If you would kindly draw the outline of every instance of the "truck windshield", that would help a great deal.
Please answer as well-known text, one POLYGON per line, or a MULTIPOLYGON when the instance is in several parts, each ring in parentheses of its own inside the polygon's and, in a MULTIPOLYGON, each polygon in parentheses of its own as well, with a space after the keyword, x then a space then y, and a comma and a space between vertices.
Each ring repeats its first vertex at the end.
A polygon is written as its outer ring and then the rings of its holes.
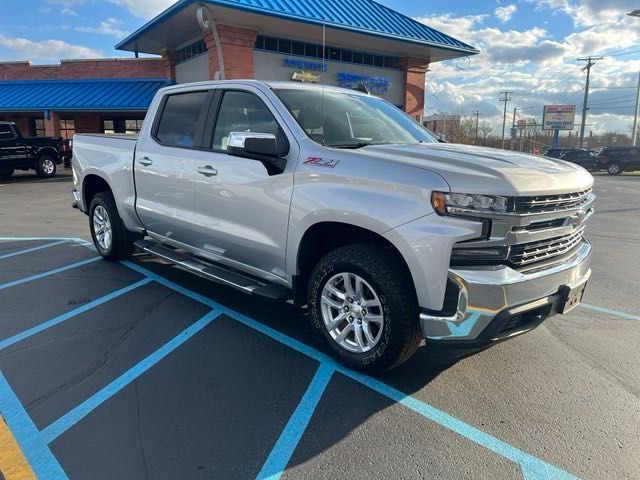
POLYGON ((324 96, 321 90, 301 89, 275 89, 274 91, 310 138, 323 145, 336 148, 359 148, 371 145, 398 144, 437 143, 436 139, 421 126, 393 105, 377 97, 345 92, 325 91, 324 96))

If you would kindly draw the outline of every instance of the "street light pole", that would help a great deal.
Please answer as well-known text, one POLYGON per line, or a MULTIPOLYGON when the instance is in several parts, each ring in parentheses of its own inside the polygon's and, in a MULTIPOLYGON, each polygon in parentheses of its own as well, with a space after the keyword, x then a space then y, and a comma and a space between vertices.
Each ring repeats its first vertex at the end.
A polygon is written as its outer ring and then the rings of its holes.
POLYGON ((638 129, 638 119, 640 108, 640 72, 638 78, 638 84, 636 98, 636 102, 634 115, 634 119, 632 131, 632 145, 635 146, 637 145, 638 129))
MULTIPOLYGON (((640 108, 640 74, 639 72, 638 84, 636 98, 636 102, 634 114, 634 119, 632 131, 632 142, 633 146, 637 146, 638 128, 638 119, 640 108)), ((637 9, 627 14, 627 15, 635 17, 640 17, 640 9, 637 9)))

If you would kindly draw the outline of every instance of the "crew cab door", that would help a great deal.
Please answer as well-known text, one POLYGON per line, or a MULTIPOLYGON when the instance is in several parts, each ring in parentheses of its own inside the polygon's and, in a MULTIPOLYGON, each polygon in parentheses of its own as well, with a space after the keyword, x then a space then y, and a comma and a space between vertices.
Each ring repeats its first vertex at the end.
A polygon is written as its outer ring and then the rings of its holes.
POLYGON ((209 109, 212 93, 208 90, 169 93, 162 99, 152 126, 150 130, 144 129, 136 147, 134 162, 136 193, 136 211, 142 223, 150 234, 181 243, 190 244, 193 237, 195 182, 194 163, 206 163, 210 156, 210 152, 201 150, 205 120, 209 109))
POLYGON ((297 152, 297 144, 289 140, 281 127, 284 123, 275 109, 269 106, 269 100, 261 97, 260 91, 247 87, 243 89, 219 89, 215 95, 208 122, 211 126, 206 139, 211 153, 196 162, 195 168, 198 179, 196 186, 195 209, 197 234, 193 239, 194 245, 208 256, 221 262, 264 277, 285 277, 285 257, 289 212, 293 188, 293 174, 297 152), (256 160, 228 155, 226 151, 230 132, 249 132, 273 134, 289 145, 284 171, 269 173, 264 164, 256 160))
POLYGON ((26 146, 12 125, 4 124, 0 124, 0 170, 9 170, 22 167, 29 167, 28 163, 28 154, 26 146))

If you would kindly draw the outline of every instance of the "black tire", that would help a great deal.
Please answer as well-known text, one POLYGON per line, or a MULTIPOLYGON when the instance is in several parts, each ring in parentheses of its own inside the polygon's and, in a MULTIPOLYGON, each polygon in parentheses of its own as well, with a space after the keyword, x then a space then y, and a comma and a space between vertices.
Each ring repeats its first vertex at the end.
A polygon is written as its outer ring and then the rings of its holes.
POLYGON ((9 169, 5 170, 0 170, 0 179, 5 180, 9 179, 13 174, 14 173, 14 169, 9 169))
POLYGON ((37 158, 36 171, 38 176, 42 178, 50 178, 55 176, 57 170, 56 159, 52 156, 48 154, 44 154, 37 158))
POLYGON ((607 168, 607 172, 611 175, 620 175, 623 171, 622 167, 619 163, 615 162, 611 162, 608 166, 607 168))
POLYGON ((114 198, 110 192, 101 192, 96 194, 91 202, 89 213, 89 221, 92 238, 95 246, 99 254, 104 258, 111 261, 116 261, 124 259, 130 256, 134 250, 134 245, 137 235, 127 231, 118 213, 114 198), (99 207, 106 211, 111 228, 111 239, 110 243, 106 248, 98 241, 94 226, 94 219, 95 211, 99 207))
POLYGON ((396 367, 409 359, 416 351, 422 339, 421 331, 419 327, 419 309, 414 286, 408 271, 397 255, 381 248, 368 245, 350 245, 332 251, 319 261, 311 275, 308 293, 308 304, 312 324, 328 342, 338 360, 349 367, 373 374, 379 374, 396 367), (370 350, 364 353, 354 353, 339 345, 331 336, 323 321, 321 305, 322 291, 328 281, 337 274, 345 272, 356 274, 366 281, 376 292, 382 305, 382 314, 384 319, 382 336, 376 345, 370 350))

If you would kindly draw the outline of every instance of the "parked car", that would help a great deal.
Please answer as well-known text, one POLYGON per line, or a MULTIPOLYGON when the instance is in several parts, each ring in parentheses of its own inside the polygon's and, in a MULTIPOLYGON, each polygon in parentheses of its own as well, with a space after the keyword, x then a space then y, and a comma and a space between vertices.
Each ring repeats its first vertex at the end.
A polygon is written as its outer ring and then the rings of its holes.
POLYGON ((640 169, 640 146, 616 146, 614 147, 606 147, 601 150, 597 158, 597 168, 605 170, 611 175, 618 175, 625 171, 632 171, 640 169))
POLYGON ((559 158, 565 153, 573 149, 563 148, 550 148, 545 151, 544 156, 552 158, 559 158))
POLYGON ((74 137, 74 197, 78 208, 89 216, 89 227, 97 251, 108 261, 126 258, 136 247, 204 277, 254 296, 306 305, 312 323, 340 361, 349 366, 378 374, 410 359, 424 337, 449 346, 481 348, 531 330, 553 314, 570 312, 580 301, 590 275, 591 245, 583 236, 595 199, 592 176, 582 167, 553 159, 474 146, 440 143, 411 118, 383 99, 350 90, 307 84, 236 80, 170 86, 157 92, 138 138, 79 134, 74 137))
POLYGON ((35 170, 40 177, 53 177, 56 173, 57 167, 63 160, 64 156, 68 154, 70 150, 69 145, 59 137, 24 137, 14 122, 0 122, 0 178, 8 178, 12 176, 15 170, 35 170))
POLYGON ((573 149, 565 152, 558 158, 581 166, 589 170, 596 170, 597 153, 594 151, 582 149, 573 149))

